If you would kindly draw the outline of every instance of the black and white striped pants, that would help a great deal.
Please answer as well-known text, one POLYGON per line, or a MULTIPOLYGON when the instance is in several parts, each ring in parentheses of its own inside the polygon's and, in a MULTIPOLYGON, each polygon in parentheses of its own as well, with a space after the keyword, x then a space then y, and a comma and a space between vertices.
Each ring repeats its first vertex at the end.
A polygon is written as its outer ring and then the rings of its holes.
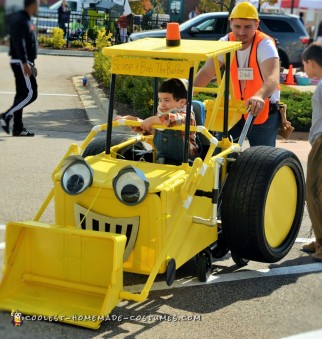
POLYGON ((29 77, 24 74, 21 60, 13 59, 10 62, 15 77, 16 93, 13 104, 4 114, 6 119, 13 116, 14 118, 13 131, 18 132, 22 130, 23 126, 22 116, 23 112, 23 108, 25 107, 37 99, 38 93, 38 87, 36 79, 34 73, 29 77))

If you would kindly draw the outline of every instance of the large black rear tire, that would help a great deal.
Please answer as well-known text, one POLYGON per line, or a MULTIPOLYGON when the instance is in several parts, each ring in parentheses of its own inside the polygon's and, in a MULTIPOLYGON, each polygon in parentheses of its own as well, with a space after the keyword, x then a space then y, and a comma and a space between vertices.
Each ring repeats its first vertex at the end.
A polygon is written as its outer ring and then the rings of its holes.
POLYGON ((281 260, 290 250, 297 236, 302 220, 305 199, 304 192, 304 177, 302 167, 296 155, 287 150, 264 146, 250 148, 241 153, 230 169, 223 191, 222 214, 222 226, 225 240, 231 251, 242 258, 256 261, 272 263, 281 260))

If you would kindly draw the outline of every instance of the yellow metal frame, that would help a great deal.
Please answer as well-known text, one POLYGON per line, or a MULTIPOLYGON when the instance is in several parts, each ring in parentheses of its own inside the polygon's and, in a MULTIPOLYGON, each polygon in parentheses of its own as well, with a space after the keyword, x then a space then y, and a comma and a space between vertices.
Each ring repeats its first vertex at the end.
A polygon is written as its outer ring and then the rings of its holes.
MULTIPOLYGON (((167 47, 165 39, 144 39, 135 42, 104 48, 103 55, 111 57, 112 74, 188 78, 191 67, 196 72, 201 62, 214 58, 218 88, 198 88, 194 90, 216 93, 216 100, 208 104, 206 126, 191 126, 191 131, 202 133, 211 145, 203 160, 196 157, 191 167, 186 163, 176 166, 139 162, 117 159, 116 154, 122 148, 140 141, 151 143, 151 136, 137 135, 118 145, 111 147, 110 154, 101 154, 86 158, 88 164, 94 172, 93 184, 80 195, 68 196, 61 187, 62 165, 65 159, 72 155, 81 155, 94 137, 108 128, 107 124, 95 126, 80 146, 73 143, 52 173, 53 187, 32 221, 7 224, 4 277, 0 285, 0 307, 9 310, 16 309, 27 314, 60 315, 60 321, 97 329, 102 319, 82 321, 70 316, 84 313, 94 316, 108 315, 121 299, 144 301, 147 297, 157 274, 166 272, 169 259, 175 259, 177 268, 218 239, 216 212, 211 202, 195 195, 197 190, 209 190, 219 184, 219 171, 224 179, 227 171, 226 159, 229 154, 240 151, 240 146, 225 139, 219 142, 208 130, 216 130, 223 120, 222 116, 225 87, 225 76, 220 74, 218 56, 229 53, 231 61, 235 51, 242 47, 240 42, 182 40, 179 47, 167 47), (140 216, 140 228, 134 249, 123 264, 123 258, 126 236, 113 233, 99 232, 80 229, 90 211, 100 215, 106 213, 107 206, 112 206, 108 213, 111 218, 128 218, 140 216), (112 179, 123 168, 129 165, 134 166, 143 171, 150 184, 148 194, 141 206, 126 206, 117 200, 113 191, 112 179), (136 293, 126 291, 123 286, 123 271, 149 275, 144 288, 136 293), (55 224, 51 225, 40 222, 40 218, 53 198, 55 205, 55 224), (76 222, 74 208, 77 204, 87 211, 76 222), (213 155, 217 144, 223 150, 217 155, 213 155), (39 296, 39 304, 35 304, 31 294, 39 296), (94 264, 97 257, 97 264, 102 263, 101 271, 94 264), (58 300, 63 301, 64 307, 59 307, 58 300), (151 211, 156 214, 150 218, 151 211)), ((230 99, 231 121, 243 114, 242 104, 235 99, 230 85, 230 99)), ((120 126, 140 126, 139 122, 121 119, 113 122, 113 128, 120 126)), ((176 126, 168 129, 184 131, 185 126, 176 126)))

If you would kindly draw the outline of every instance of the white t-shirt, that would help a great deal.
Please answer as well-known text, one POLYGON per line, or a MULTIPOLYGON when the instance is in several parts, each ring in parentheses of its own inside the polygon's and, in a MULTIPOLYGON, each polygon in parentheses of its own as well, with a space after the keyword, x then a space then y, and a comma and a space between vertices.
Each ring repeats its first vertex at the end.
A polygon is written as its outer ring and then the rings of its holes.
MULTIPOLYGON (((257 53, 257 58, 260 69, 262 63, 266 60, 272 58, 279 58, 278 52, 273 42, 270 38, 265 38, 258 44, 257 53)), ((251 49, 251 45, 244 50, 237 50, 236 54, 237 54, 238 63, 239 67, 247 67, 248 65, 249 57, 251 49)), ((275 103, 280 100, 280 91, 276 89, 271 96, 270 99, 271 102, 275 103)), ((223 41, 228 41, 228 35, 227 35, 219 39, 223 41)), ((218 58, 221 63, 224 63, 224 56, 219 56, 218 58)))

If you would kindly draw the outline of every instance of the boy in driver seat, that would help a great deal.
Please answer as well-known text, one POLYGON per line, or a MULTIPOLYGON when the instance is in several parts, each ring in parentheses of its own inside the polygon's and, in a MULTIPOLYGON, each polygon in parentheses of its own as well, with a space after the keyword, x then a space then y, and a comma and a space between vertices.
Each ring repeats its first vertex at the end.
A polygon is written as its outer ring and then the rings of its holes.
MULTIPOLYGON (((169 127, 181 125, 185 125, 186 117, 187 91, 187 80, 171 78, 161 83, 158 90, 158 96, 159 102, 157 112, 155 115, 143 120, 132 116, 115 117, 115 120, 122 119, 141 121, 141 130, 154 134, 154 139, 153 139, 157 152, 157 162, 162 163, 179 165, 183 160, 184 138, 184 131, 179 131, 164 129, 159 129, 153 130, 152 125, 163 125, 169 127)), ((194 159, 198 154, 198 147, 196 141, 196 132, 190 132, 189 147, 189 159, 194 159)), ((196 123, 193 112, 191 112, 191 125, 195 127, 196 123)))

